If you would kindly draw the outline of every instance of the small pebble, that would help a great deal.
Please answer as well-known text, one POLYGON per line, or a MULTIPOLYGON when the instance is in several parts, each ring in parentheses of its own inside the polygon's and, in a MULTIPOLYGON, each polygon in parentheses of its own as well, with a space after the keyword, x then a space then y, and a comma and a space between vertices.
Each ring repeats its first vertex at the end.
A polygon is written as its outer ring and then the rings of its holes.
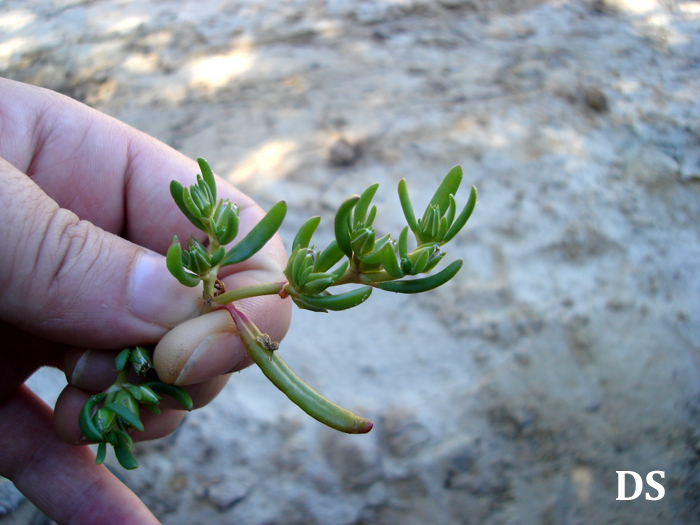
POLYGON ((359 157, 359 153, 358 148, 352 145, 344 138, 338 138, 331 146, 329 150, 329 160, 332 166, 348 166, 354 164, 359 157))

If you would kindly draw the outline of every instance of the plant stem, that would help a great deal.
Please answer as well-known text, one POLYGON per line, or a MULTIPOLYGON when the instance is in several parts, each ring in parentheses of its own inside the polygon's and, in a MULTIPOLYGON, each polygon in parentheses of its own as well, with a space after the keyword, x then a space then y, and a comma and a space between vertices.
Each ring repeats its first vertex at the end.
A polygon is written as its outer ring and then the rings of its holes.
POLYGON ((282 281, 278 282, 258 284, 240 288, 226 292, 214 298, 215 303, 226 304, 246 298, 264 295, 272 295, 279 294, 287 283, 287 281, 282 281))

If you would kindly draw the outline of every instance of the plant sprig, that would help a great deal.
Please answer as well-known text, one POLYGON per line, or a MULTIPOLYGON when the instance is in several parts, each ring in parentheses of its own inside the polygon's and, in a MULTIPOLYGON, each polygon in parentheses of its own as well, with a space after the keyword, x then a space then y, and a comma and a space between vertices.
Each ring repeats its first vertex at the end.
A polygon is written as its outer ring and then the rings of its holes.
MULTIPOLYGON (((225 199, 217 200, 216 180, 208 163, 202 158, 197 160, 201 171, 194 186, 184 187, 177 181, 172 181, 170 191, 178 207, 193 225, 207 234, 208 242, 203 244, 194 238, 188 240, 184 249, 176 235, 167 253, 167 268, 182 285, 193 287, 202 282, 205 310, 226 309, 234 321, 243 346, 268 379, 309 415, 332 428, 349 433, 363 433, 371 431, 372 422, 333 404, 301 381, 278 355, 279 345, 262 332, 232 303, 250 297, 276 294, 283 298, 290 297, 299 308, 320 312, 345 310, 363 304, 375 289, 408 294, 425 292, 443 285, 455 276, 462 266, 462 260, 456 260, 438 272, 424 277, 415 277, 433 271, 446 255, 442 249, 467 223, 477 202, 476 188, 472 186, 466 203, 458 215, 455 197, 463 178, 462 168, 456 165, 444 177, 420 218, 416 218, 405 179, 398 184, 399 201, 407 224, 397 237, 387 234, 378 238, 374 225, 378 208, 371 204, 380 184, 372 184, 362 194, 349 196, 338 208, 333 223, 335 238, 322 250, 310 244, 322 218, 315 216, 304 222, 293 239, 283 281, 267 283, 226 291, 218 277, 219 269, 245 261, 259 251, 276 234, 286 216, 287 204, 281 200, 241 239, 229 248, 239 235, 239 206, 225 199), (350 284, 360 285, 348 291, 332 294, 331 287, 350 284), (408 241, 410 231, 415 241, 408 241)), ((150 363, 150 356, 128 348, 117 356, 118 380, 107 392, 91 397, 81 413, 81 428, 88 439, 99 442, 98 463, 104 460, 104 447, 108 441, 114 446, 120 463, 128 469, 137 466, 131 451, 130 431, 142 429, 138 408, 139 404, 153 410, 158 408, 151 394, 164 393, 185 401, 182 389, 160 382, 152 382, 137 386, 126 383, 126 361, 138 371, 142 370, 133 361, 132 355, 150 363)))
POLYGON ((140 418, 140 406, 145 408, 156 414, 160 413, 159 404, 162 398, 160 394, 170 396, 182 404, 186 410, 191 410, 194 404, 188 393, 180 387, 163 383, 156 378, 140 384, 131 384, 128 379, 131 368, 140 376, 147 378, 153 369, 150 351, 142 346, 122 350, 115 359, 115 364, 118 375, 115 383, 104 392, 91 396, 80 412, 79 423, 83 435, 89 440, 98 443, 96 463, 101 464, 105 461, 107 444, 113 445, 118 462, 126 469, 135 469, 138 465, 132 452, 133 440, 128 433, 133 429, 143 432, 144 428, 140 418))

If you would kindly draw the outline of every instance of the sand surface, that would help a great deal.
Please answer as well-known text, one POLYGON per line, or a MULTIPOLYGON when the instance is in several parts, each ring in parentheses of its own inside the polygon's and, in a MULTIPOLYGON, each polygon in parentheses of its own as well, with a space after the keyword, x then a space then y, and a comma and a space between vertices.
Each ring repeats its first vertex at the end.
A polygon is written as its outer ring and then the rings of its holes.
MULTIPOLYGON (((700 272, 700 2, 640 0, 567 1, 451 0, 118 1, 0 1, 0 75, 61 91, 148 133, 190 156, 207 158, 217 172, 267 207, 284 198, 291 208, 281 232, 287 244, 306 217, 322 215, 317 245, 331 241, 333 212, 345 197, 379 181, 377 231, 397 235, 404 225, 395 188, 405 176, 418 209, 422 209, 439 180, 456 163, 465 167, 465 186, 456 197, 464 204, 470 183, 479 189, 479 204, 466 229, 448 247, 446 260, 465 259, 464 267, 449 286, 417 297, 377 292, 356 310, 328 315, 297 311, 279 353, 299 375, 329 398, 377 421, 368 436, 345 436, 322 427, 293 406, 253 367, 235 376, 214 403, 189 415, 178 431, 166 439, 136 446, 140 469, 119 474, 165 524, 251 524, 673 524, 700 522, 700 272), (664 499, 617 501, 617 470, 664 471, 664 499)), ((48 370, 33 378, 32 385, 49 400, 62 388, 62 378, 48 370)), ((28 513, 22 505, 3 519, 19 523, 28 513)))

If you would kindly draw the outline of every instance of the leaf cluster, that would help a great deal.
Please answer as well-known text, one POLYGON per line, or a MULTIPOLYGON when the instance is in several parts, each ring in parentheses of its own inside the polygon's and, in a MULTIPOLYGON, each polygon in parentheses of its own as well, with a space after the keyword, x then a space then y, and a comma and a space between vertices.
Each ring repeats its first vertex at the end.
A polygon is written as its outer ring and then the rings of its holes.
POLYGON ((91 396, 81 410, 78 422, 85 438, 98 443, 97 464, 103 463, 106 456, 106 447, 108 443, 113 446, 117 460, 125 469, 135 469, 138 465, 132 451, 133 441, 129 433, 132 429, 143 431, 144 427, 140 419, 140 407, 144 407, 154 413, 160 413, 159 404, 162 398, 159 394, 168 395, 180 402, 186 410, 191 410, 193 406, 191 397, 182 388, 160 382, 156 379, 140 384, 132 384, 127 381, 129 370, 133 369, 137 375, 146 377, 153 368, 149 350, 141 346, 127 348, 118 354, 115 360, 118 377, 116 382, 104 392, 91 396))
POLYGON ((366 300, 374 288, 401 293, 419 293, 439 287, 454 277, 463 264, 461 260, 455 261, 436 274, 416 279, 410 277, 431 272, 446 255, 441 247, 448 243, 464 226, 473 212, 477 199, 476 189, 472 186, 467 202, 458 215, 455 196, 463 178, 462 167, 456 166, 449 171, 435 192, 422 217, 416 219, 405 178, 398 185, 399 198, 407 224, 396 239, 390 233, 378 238, 374 226, 377 208, 372 202, 379 185, 374 183, 361 194, 348 197, 339 207, 334 218, 335 239, 322 251, 310 246, 311 239, 320 222, 320 217, 312 217, 301 226, 292 244, 292 254, 285 270, 288 281, 285 291, 300 308, 316 311, 341 310, 357 306, 366 300), (363 284, 361 288, 335 295, 327 291, 330 287, 349 283, 363 284), (409 232, 413 233, 416 245, 410 248, 409 232))
POLYGON ((198 162, 202 173, 197 175, 197 183, 189 187, 183 187, 179 181, 173 180, 170 185, 170 192, 178 207, 194 226, 206 233, 208 237, 208 248, 192 237, 187 243, 187 249, 183 250, 176 235, 166 255, 166 260, 168 268, 181 284, 192 287, 198 285, 200 281, 214 281, 220 268, 245 261, 259 251, 275 234, 283 222, 287 209, 286 203, 281 201, 274 205, 266 215, 237 243, 227 251, 224 247, 234 241, 238 237, 240 223, 239 206, 226 199, 217 200, 216 182, 212 171, 206 160, 199 158, 198 162))

